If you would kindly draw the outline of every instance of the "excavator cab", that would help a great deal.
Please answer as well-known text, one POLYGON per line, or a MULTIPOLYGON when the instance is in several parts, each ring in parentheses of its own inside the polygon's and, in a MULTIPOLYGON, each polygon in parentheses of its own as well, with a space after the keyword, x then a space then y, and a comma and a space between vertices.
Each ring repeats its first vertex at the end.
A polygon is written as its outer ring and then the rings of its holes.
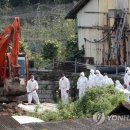
POLYGON ((24 84, 26 84, 26 82, 28 81, 28 58, 26 54, 20 53, 18 57, 18 63, 20 65, 20 68, 19 68, 19 77, 22 83, 21 84, 23 84, 23 82, 24 82, 24 84), (22 81, 24 81, 22 82, 22 81))

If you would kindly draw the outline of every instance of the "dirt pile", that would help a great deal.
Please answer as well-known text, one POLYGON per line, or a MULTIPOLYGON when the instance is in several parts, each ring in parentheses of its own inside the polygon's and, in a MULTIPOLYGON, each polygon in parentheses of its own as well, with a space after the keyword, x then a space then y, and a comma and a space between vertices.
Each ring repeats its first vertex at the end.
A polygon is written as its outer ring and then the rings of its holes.
POLYGON ((26 113, 25 111, 18 107, 18 104, 14 102, 10 103, 4 103, 0 104, 0 115, 10 115, 17 114, 22 115, 26 113))

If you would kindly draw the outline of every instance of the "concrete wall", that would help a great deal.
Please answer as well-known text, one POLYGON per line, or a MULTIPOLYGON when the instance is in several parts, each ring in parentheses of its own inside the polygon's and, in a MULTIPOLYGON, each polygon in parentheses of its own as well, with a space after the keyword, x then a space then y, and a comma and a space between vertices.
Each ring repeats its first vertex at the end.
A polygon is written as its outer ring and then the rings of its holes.
POLYGON ((46 81, 38 81, 39 86, 38 93, 40 100, 40 102, 54 102, 55 90, 57 86, 58 88, 58 82, 46 81))

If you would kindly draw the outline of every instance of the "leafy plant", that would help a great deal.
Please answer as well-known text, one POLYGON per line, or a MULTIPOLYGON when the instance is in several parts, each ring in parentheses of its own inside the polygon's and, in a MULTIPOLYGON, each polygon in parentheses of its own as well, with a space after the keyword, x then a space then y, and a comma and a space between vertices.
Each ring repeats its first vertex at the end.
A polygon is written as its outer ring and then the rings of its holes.
POLYGON ((125 100, 124 94, 117 91, 114 86, 110 86, 106 87, 99 87, 101 88, 95 87, 87 90, 85 94, 78 103, 77 106, 79 108, 77 112, 77 113, 82 111, 84 115, 85 114, 89 114, 92 115, 96 112, 104 112, 106 115, 113 109, 121 102, 125 100))
POLYGON ((75 60, 75 58, 81 59, 79 58, 83 57, 85 52, 84 51, 84 46, 80 51, 78 48, 78 40, 76 35, 71 35, 71 37, 69 37, 66 43, 66 58, 69 60, 75 60))
POLYGON ((43 65, 44 61, 43 63, 43 58, 41 54, 39 53, 36 54, 36 52, 34 53, 32 53, 31 58, 34 62, 34 67, 38 69, 41 68, 43 68, 44 64, 43 65))
POLYGON ((58 41, 54 41, 48 40, 44 42, 43 47, 43 51, 42 52, 44 59, 53 59, 57 58, 58 55, 59 43, 58 41))

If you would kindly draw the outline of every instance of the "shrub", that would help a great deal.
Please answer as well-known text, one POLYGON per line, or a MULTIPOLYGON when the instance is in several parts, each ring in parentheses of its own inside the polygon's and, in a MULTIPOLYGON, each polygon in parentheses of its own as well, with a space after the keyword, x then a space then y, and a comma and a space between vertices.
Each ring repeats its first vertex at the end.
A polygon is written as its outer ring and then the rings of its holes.
POLYGON ((44 43, 42 52, 44 59, 52 59, 50 60, 55 59, 58 57, 59 50, 59 46, 61 43, 57 41, 53 41, 49 40, 44 42, 44 43))
POLYGON ((75 102, 68 104, 62 104, 62 103, 58 105, 59 113, 60 117, 63 119, 73 119, 77 118, 77 116, 75 112, 75 102))
POLYGON ((91 117, 97 112, 102 112, 106 115, 107 115, 121 102, 125 100, 124 94, 116 90, 114 86, 109 86, 107 87, 94 87, 87 90, 85 94, 81 99, 74 102, 68 104, 64 104, 60 103, 58 105, 58 111, 56 112, 51 112, 47 111, 41 114, 40 115, 37 111, 35 112, 30 115, 41 119, 45 121, 58 120, 73 119, 85 117, 91 117))
POLYGON ((84 47, 83 45, 81 50, 79 50, 78 45, 78 40, 76 35, 72 35, 67 39, 66 46, 66 55, 65 55, 67 60, 71 60, 74 61, 76 57, 78 59, 79 59, 83 57, 85 53, 84 51, 84 47))
POLYGON ((85 94, 77 104, 76 108, 77 107, 78 108, 76 112, 77 113, 82 112, 83 114, 87 114, 92 115, 96 112, 104 112, 106 115, 113 109, 121 102, 125 100, 124 94, 117 91, 114 87, 115 86, 110 86, 106 87, 99 87, 101 88, 95 87, 87 90, 85 94))

